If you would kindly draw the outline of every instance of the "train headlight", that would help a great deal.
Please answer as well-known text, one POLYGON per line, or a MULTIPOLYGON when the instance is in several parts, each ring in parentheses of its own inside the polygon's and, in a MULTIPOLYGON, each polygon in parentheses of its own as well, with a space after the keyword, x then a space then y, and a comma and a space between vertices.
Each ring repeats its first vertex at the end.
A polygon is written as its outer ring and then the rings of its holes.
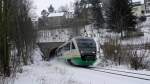
POLYGON ((96 54, 96 52, 94 51, 91 53, 96 54))
POLYGON ((82 53, 80 54, 84 53, 84 51, 79 51, 82 53))

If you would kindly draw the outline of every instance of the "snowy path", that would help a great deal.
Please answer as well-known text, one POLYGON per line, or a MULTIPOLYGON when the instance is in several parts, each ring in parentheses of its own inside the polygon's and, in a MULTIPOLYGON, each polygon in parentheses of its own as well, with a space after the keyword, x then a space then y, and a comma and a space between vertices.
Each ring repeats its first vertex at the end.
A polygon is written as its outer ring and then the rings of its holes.
POLYGON ((17 75, 17 77, 15 81, 15 84, 150 84, 150 81, 143 80, 132 78, 121 76, 111 74, 100 72, 93 71, 88 69, 77 67, 72 66, 68 65, 62 61, 60 60, 54 60, 50 62, 39 62, 39 63, 28 66, 23 67, 23 73, 17 75))

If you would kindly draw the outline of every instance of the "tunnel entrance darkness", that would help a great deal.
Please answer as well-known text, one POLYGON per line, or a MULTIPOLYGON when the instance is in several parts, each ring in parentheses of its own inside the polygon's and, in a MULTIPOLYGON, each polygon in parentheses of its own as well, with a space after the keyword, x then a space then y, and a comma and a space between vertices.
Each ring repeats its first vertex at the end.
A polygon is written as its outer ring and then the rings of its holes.
POLYGON ((52 49, 49 54, 49 59, 54 58, 56 55, 56 51, 58 47, 57 47, 53 49, 52 49))

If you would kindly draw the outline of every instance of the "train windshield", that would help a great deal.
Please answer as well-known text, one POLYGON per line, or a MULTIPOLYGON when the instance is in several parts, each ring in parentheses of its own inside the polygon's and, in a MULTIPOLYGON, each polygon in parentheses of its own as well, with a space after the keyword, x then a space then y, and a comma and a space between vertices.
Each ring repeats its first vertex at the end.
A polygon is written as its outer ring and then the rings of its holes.
POLYGON ((96 44, 94 40, 92 39, 77 39, 77 44, 79 48, 79 50, 83 50, 94 51, 92 50, 96 51, 96 44))

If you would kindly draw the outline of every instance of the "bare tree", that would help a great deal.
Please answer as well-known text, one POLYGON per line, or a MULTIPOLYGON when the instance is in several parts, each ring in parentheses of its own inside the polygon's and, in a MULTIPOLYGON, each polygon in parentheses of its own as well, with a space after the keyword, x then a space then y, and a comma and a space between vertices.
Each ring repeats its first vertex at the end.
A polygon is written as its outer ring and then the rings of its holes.
POLYGON ((15 70, 16 67, 21 64, 27 64, 30 62, 31 64, 31 52, 34 46, 35 41, 36 39, 36 35, 33 27, 32 24, 31 18, 29 16, 29 12, 30 8, 28 0, 0 0, 0 59, 0 67, 2 67, 2 70, 0 70, 1 73, 5 75, 3 76, 10 76, 12 70, 15 70), (17 50, 17 55, 16 55, 12 57, 11 50, 12 45, 13 47, 14 45, 17 50))

